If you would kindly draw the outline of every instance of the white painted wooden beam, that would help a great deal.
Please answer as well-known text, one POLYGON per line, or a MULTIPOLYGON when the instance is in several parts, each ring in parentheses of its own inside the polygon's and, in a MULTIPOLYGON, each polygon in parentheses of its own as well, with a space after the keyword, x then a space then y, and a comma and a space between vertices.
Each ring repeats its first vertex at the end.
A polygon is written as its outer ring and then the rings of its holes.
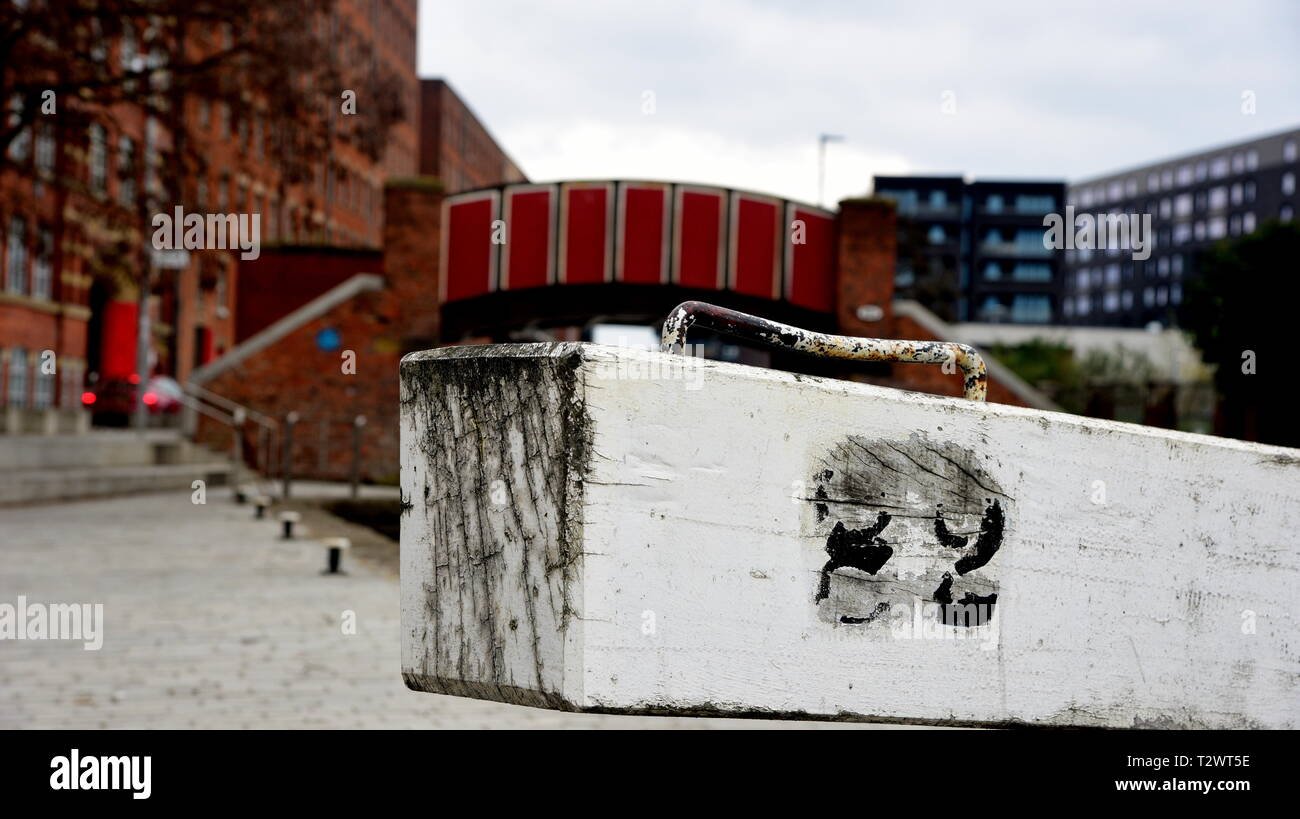
POLYGON ((924 723, 1276 728, 1300 726, 1300 451, 992 404, 983 404, 658 353, 574 344, 445 348, 406 356, 401 365, 403 677, 414 689, 571 710, 867 718, 924 723))

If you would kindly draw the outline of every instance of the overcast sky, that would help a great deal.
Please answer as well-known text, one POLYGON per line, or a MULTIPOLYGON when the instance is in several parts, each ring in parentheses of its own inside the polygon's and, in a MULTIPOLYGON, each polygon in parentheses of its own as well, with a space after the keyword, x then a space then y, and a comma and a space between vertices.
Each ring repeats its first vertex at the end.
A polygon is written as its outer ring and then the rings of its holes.
POLYGON ((1130 2, 1032 2, 876 3, 833 0, 495 0, 420 0, 419 75, 446 78, 533 180, 614 177, 697 181, 758 190, 810 201, 817 197, 817 134, 844 134, 827 152, 826 201, 867 192, 872 174, 955 172, 971 177, 1082 179, 1165 157, 1300 126, 1300 3, 1289 0, 1130 2), (1253 92, 1255 114, 1242 113, 1244 92, 1253 92))

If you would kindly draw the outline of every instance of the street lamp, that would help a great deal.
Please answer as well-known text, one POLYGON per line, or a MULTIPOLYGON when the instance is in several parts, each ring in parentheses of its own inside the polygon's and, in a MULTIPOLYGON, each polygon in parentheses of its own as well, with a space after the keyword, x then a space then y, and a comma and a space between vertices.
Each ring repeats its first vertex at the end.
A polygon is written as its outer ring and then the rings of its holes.
POLYGON ((818 205, 824 208, 824 187, 825 165, 825 155, 826 145, 831 142, 840 142, 844 141, 844 136, 828 134, 823 133, 818 136, 819 166, 818 191, 818 205))

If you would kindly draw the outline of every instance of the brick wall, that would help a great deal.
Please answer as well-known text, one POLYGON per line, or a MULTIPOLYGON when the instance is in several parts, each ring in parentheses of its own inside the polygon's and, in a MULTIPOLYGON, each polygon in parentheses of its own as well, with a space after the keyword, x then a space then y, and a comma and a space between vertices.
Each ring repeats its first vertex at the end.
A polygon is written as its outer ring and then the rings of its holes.
POLYGON ((240 261, 239 278, 243 285, 236 301, 236 342, 240 342, 335 286, 359 273, 382 273, 384 256, 377 249, 309 248, 280 248, 264 251, 257 260, 240 261))
MULTIPOLYGON (((894 315, 892 308, 896 257, 896 212, 892 202, 873 199, 854 199, 841 202, 837 238, 838 253, 837 318, 840 332, 847 335, 918 340, 943 341, 910 317, 894 315), (863 305, 880 307, 881 319, 868 321, 859 317, 858 312, 863 305)), ((864 379, 880 385, 940 395, 959 397, 963 394, 961 376, 943 372, 941 366, 899 363, 877 367, 864 379)), ((995 379, 989 378, 988 401, 1023 406, 1028 404, 995 379)))
POLYGON ((443 79, 426 79, 421 81, 420 121, 421 125, 419 172, 422 176, 439 178, 449 193, 528 180, 469 108, 443 79))
MULTIPOLYGON (((359 413, 368 419, 362 430, 362 479, 385 482, 395 479, 399 466, 398 431, 398 364, 404 351, 432 346, 438 328, 438 249, 442 191, 430 180, 390 185, 386 189, 385 253, 381 261, 386 289, 360 294, 253 355, 205 385, 210 390, 281 420, 291 411, 301 416, 294 433, 294 472, 297 476, 341 480, 350 476, 352 420, 359 413), (318 343, 318 334, 328 329, 339 335, 338 349, 324 350, 318 343), (343 350, 355 352, 355 374, 343 373, 343 350)), ((200 439, 224 452, 229 446, 229 431, 213 422, 201 423, 200 439)), ((251 430, 244 444, 251 463, 257 442, 251 430)))

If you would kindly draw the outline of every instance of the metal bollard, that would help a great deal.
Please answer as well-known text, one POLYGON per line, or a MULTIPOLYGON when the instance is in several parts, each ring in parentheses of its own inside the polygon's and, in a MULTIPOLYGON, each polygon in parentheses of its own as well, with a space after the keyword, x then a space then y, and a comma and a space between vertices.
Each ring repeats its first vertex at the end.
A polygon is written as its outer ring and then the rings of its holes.
POLYGON ((322 538, 321 542, 327 551, 327 568, 322 574, 345 574, 341 568, 341 563, 343 551, 350 548, 350 539, 345 537, 322 538))
POLYGON ((301 519, 300 513, 291 511, 285 511, 278 516, 282 524, 282 539, 293 539, 294 533, 294 527, 301 519))

